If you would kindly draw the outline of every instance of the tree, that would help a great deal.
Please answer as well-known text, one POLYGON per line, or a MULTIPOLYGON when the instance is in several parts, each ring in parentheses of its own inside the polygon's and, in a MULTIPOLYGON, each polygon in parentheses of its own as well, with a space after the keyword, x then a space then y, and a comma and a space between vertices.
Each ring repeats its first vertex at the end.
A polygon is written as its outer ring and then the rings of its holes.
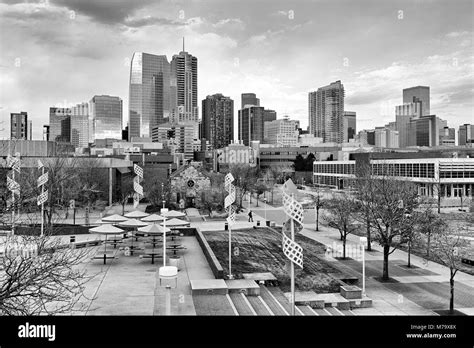
MULTIPOLYGON (((125 177, 127 178, 122 178, 120 187, 117 193, 117 198, 122 207, 122 215, 126 214, 125 213, 125 206, 128 202, 129 198, 133 196, 134 191, 132 178, 130 177, 125 177)), ((150 189, 150 193, 149 193, 151 197, 155 197, 154 193, 155 191, 150 189)))
POLYGON ((319 231, 319 220, 320 210, 324 207, 325 203, 320 192, 320 188, 318 185, 317 188, 316 194, 308 194, 307 196, 311 201, 310 205, 315 208, 316 213, 315 215, 316 231, 319 231))
POLYGON ((370 225, 375 234, 374 239, 383 247, 383 271, 382 280, 389 280, 388 262, 389 255, 395 251, 398 247, 404 243, 402 236, 408 223, 417 223, 412 219, 413 212, 420 204, 418 197, 418 191, 416 185, 410 182, 399 180, 391 175, 388 165, 384 163, 374 165, 374 168, 368 165, 360 167, 356 174, 356 178, 352 183, 356 191, 356 196, 360 204, 360 210, 365 214, 370 225))
POLYGON ((212 212, 218 210, 222 209, 224 206, 224 202, 226 191, 221 188, 215 186, 211 186, 211 187, 203 192, 203 198, 201 202, 205 208, 209 213, 209 217, 212 217, 212 212))
POLYGON ((343 244, 343 259, 346 259, 346 246, 347 236, 357 230, 357 225, 354 224, 355 216, 358 210, 358 203, 351 197, 345 194, 338 194, 340 195, 335 195, 330 199, 326 201, 325 207, 327 214, 325 215, 325 219, 328 223, 329 226, 338 230, 343 244))
POLYGON ((427 206, 423 211, 419 213, 419 230, 420 234, 426 236, 426 257, 430 257, 431 240, 432 236, 448 228, 447 224, 444 219, 439 216, 438 214, 434 213, 431 206, 427 206))
POLYGON ((0 272, 0 315, 54 315, 83 310, 79 303, 84 294, 85 285, 92 277, 87 274, 83 267, 78 267, 91 252, 86 248, 78 249, 64 248, 61 244, 61 239, 49 236, 25 236, 9 235, 5 241, 5 251, 3 259, 3 272, 0 272))
POLYGON ((313 163, 315 159, 315 155, 313 153, 309 153, 305 160, 305 171, 309 171, 312 172, 313 170, 313 163))
POLYGON ((230 172, 233 176, 235 181, 234 180, 234 185, 239 188, 238 198, 239 204, 238 208, 242 208, 243 197, 244 197, 246 193, 251 192, 257 180, 258 176, 258 169, 249 165, 238 164, 230 165, 230 172))
POLYGON ((280 183, 282 178, 284 177, 284 173, 287 172, 292 171, 291 167, 287 165, 274 165, 276 166, 270 165, 272 166, 268 166, 265 170, 265 175, 268 179, 267 180, 271 181, 271 192, 272 196, 271 200, 271 204, 273 204, 273 200, 274 188, 275 184, 280 183))
POLYGON ((454 313, 454 289, 455 285, 454 280, 456 274, 462 267, 462 259, 467 255, 467 249, 469 245, 468 241, 464 239, 462 235, 459 231, 462 231, 465 227, 460 226, 454 232, 447 229, 444 229, 433 235, 433 239, 431 257, 437 262, 449 268, 450 270, 450 302, 449 307, 450 313, 454 313))
POLYGON ((255 185, 254 190, 256 194, 257 197, 256 201, 257 201, 256 205, 258 208, 258 204, 259 198, 264 192, 268 191, 268 187, 264 182, 260 181, 258 181, 255 185))
POLYGON ((297 171, 305 171, 306 166, 306 162, 304 158, 301 154, 298 154, 295 159, 294 162, 294 170, 297 171))

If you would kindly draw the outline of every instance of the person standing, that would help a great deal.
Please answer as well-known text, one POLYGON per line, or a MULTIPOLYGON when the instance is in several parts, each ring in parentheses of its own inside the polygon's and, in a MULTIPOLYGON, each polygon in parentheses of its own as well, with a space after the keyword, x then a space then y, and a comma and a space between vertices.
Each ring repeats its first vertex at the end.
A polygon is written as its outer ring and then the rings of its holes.
POLYGON ((253 214, 251 210, 250 210, 248 214, 249 220, 248 218, 248 222, 254 222, 253 218, 253 214))

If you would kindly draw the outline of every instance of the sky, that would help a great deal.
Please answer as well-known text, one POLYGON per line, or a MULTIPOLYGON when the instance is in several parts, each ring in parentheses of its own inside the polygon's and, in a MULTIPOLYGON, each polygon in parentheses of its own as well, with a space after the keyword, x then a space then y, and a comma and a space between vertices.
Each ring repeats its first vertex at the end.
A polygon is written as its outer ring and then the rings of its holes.
POLYGON ((431 86, 431 113, 449 121, 447 126, 458 128, 459 124, 474 123, 474 50, 473 46, 474 16, 472 0, 409 0, 399 1, 377 0, 305 0, 295 1, 263 0, 193 0, 181 1, 159 0, 52 0, 30 1, 0 0, 0 139, 9 137, 9 116, 11 112, 27 111, 33 123, 33 139, 42 139, 42 125, 49 122, 49 106, 69 106, 90 100, 94 95, 106 94, 123 98, 124 124, 128 121, 128 89, 130 60, 135 51, 167 55, 169 60, 181 50, 184 36, 186 51, 198 58, 198 105, 208 95, 221 93, 234 99, 234 117, 236 122, 241 93, 255 92, 265 108, 276 110, 279 118, 286 115, 299 120, 304 128, 308 125, 308 93, 339 79, 345 86, 345 111, 357 111, 357 130, 374 128, 395 120, 395 106, 402 103, 402 89, 418 85, 431 86))

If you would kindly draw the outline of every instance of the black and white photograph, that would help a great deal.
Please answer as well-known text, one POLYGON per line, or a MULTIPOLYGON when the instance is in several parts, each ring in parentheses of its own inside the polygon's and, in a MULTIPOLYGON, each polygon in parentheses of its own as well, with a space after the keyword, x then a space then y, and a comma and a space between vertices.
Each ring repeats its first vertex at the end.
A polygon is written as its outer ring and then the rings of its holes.
POLYGON ((0 347, 70 345, 185 345, 321 344, 347 347, 397 344, 421 346, 474 346, 474 273, 474 0, 0 0, 0 347))

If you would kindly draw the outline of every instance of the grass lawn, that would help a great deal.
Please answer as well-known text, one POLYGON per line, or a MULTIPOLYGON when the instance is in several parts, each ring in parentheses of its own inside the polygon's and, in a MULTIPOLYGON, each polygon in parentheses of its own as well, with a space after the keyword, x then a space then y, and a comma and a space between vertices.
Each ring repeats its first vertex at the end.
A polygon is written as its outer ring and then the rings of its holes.
MULTIPOLYGON (((258 228, 256 229, 241 229, 232 231, 232 246, 233 250, 232 261, 232 272, 236 278, 242 278, 242 273, 263 272, 272 272, 280 283, 282 291, 290 291, 290 282, 289 273, 285 266, 286 259, 281 248, 282 234, 268 228, 258 228)), ((295 266, 296 276, 296 289, 304 291, 312 290, 320 293, 339 292, 339 282, 328 273, 338 273, 337 269, 324 260, 325 246, 302 235, 297 235, 296 240, 304 249, 303 270, 295 266)), ((224 273, 228 274, 228 231, 205 231, 204 234, 219 261, 224 269, 224 273)))

